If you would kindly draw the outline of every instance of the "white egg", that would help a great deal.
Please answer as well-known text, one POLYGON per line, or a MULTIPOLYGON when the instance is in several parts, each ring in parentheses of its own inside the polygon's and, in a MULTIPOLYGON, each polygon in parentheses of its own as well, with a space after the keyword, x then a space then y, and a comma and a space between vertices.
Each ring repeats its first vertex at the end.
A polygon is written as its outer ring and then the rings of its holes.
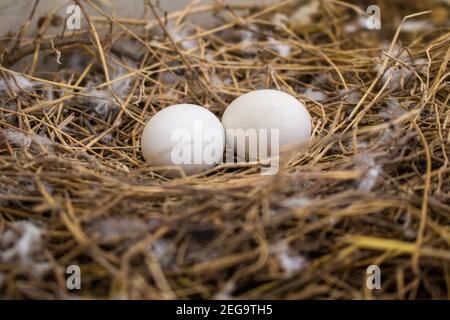
POLYGON ((256 141, 252 141, 256 146, 259 156, 261 151, 273 156, 274 147, 274 143, 278 143, 276 151, 280 153, 290 149, 298 149, 298 147, 307 145, 310 139, 311 133, 311 117, 304 104, 289 94, 276 90, 267 90, 258 90, 247 93, 234 100, 226 109, 222 117, 222 123, 226 133, 226 141, 229 149, 231 145, 240 157, 249 156, 249 151, 252 143, 250 137, 254 137, 250 131, 256 131, 256 141), (245 143, 239 143, 239 129, 245 132, 246 138, 245 143), (259 142, 266 140, 268 150, 262 151, 259 142), (278 138, 273 141, 271 137, 278 138), (263 135, 265 130, 268 135, 263 135))
POLYGON ((222 161, 225 141, 225 134, 221 123, 217 117, 210 111, 202 107, 191 104, 179 104, 167 107, 155 114, 146 124, 141 137, 141 150, 146 162, 155 167, 171 167, 170 171, 165 173, 169 176, 179 176, 181 168, 186 175, 198 173, 212 167, 216 164, 222 161))

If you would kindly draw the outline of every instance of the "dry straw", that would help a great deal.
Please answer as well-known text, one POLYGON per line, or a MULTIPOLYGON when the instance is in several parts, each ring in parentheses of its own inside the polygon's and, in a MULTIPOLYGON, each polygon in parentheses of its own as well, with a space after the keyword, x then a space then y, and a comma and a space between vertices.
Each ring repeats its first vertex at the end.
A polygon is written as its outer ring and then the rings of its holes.
POLYGON ((32 14, 19 33, 1 40, 0 96, 0 298, 135 298, 140 299, 199 298, 354 299, 387 298, 402 299, 450 297, 450 171, 449 160, 450 124, 450 50, 449 7, 442 1, 401 1, 381 3, 382 30, 367 30, 364 5, 334 0, 311 2, 287 0, 268 6, 193 3, 177 13, 164 14, 156 4, 146 0, 146 19, 124 19, 106 14, 100 1, 79 1, 87 28, 76 31, 65 30, 63 20, 52 13, 40 19, 39 30, 34 37, 27 37, 29 25, 38 19, 32 14), (138 144, 144 123, 159 110, 173 103, 190 102, 205 106, 220 117, 227 104, 243 93, 259 88, 277 88, 304 100, 314 120, 313 142, 306 153, 298 152, 273 176, 260 176, 260 163, 220 165, 205 173, 170 181, 144 162, 138 144), (66 286, 65 269, 71 264, 82 267, 82 290, 70 292, 66 286), (366 287, 366 267, 379 264, 382 274, 382 289, 372 291, 366 287), (216 20, 212 27, 197 25, 198 14, 208 14, 216 20))

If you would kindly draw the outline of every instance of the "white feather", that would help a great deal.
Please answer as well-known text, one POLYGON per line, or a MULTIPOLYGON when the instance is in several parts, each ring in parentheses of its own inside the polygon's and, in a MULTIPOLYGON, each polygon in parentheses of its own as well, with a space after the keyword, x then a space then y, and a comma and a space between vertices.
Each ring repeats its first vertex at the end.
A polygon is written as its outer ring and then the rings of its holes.
POLYGON ((197 48, 198 44, 196 39, 192 39, 186 40, 190 37, 190 32, 187 27, 183 25, 175 26, 173 22, 172 21, 168 24, 167 28, 170 35, 174 42, 175 42, 179 44, 186 50, 193 50, 197 48))
POLYGON ((295 274, 305 269, 308 265, 308 260, 306 257, 295 252, 290 246, 283 242, 274 245, 271 250, 276 256, 279 264, 281 268, 284 272, 286 277, 290 277, 295 274))
POLYGON ((312 89, 313 88, 307 88, 303 94, 304 95, 309 98, 315 101, 322 101, 327 99, 328 98, 326 94, 324 92, 312 89))
POLYGON ((44 229, 29 221, 18 221, 13 223, 13 228, 7 229, 0 240, 0 247, 5 249, 0 252, 0 261, 7 263, 16 263, 21 267, 22 271, 28 272, 34 276, 40 277, 48 271, 51 267, 49 263, 38 259, 38 255, 42 254, 45 245, 43 239, 44 229))
POLYGON ((377 183, 382 171, 382 166, 376 163, 374 157, 369 154, 359 154, 356 158, 358 162, 357 168, 363 171, 362 175, 358 184, 358 190, 365 192, 369 192, 373 190, 377 183))
POLYGON ((268 46, 269 48, 276 51, 280 56, 284 58, 289 56, 291 52, 291 46, 287 44, 285 44, 271 37, 267 39, 269 44, 268 46))
POLYGON ((40 84, 20 75, 9 75, 7 80, 4 79, 6 78, 0 78, 0 91, 6 91, 10 89, 14 92, 18 92, 22 90, 28 91, 37 86, 40 85, 40 84))
POLYGON ((282 202, 282 205, 286 207, 303 207, 308 206, 311 202, 312 201, 308 198, 304 197, 300 197, 296 198, 291 198, 287 199, 282 202))
POLYGON ((29 136, 22 132, 17 130, 11 129, 7 129, 3 131, 3 135, 8 142, 16 146, 23 148, 28 148, 31 144, 32 140, 29 136))

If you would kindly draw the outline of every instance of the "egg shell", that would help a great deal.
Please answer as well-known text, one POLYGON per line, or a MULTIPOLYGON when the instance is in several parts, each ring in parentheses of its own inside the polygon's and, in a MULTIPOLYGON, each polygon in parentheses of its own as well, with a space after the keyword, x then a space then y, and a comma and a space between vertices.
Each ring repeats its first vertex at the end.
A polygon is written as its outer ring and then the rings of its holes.
MULTIPOLYGON (((236 137, 232 130, 241 129, 245 130, 250 129, 265 129, 269 131, 272 129, 279 129, 279 148, 280 152, 301 146, 303 147, 308 144, 311 134, 311 117, 304 104, 291 95, 281 91, 269 89, 263 89, 249 92, 235 99, 226 109, 221 120, 226 133, 226 141, 229 146, 233 145, 233 141, 236 137)), ((244 146, 234 145, 236 153, 240 156, 245 156, 248 152, 248 146, 244 146)), ((270 148, 270 141, 268 145, 270 148)))
MULTIPOLYGON (((198 173, 208 169, 222 161, 225 141, 225 134, 220 120, 211 112, 205 108, 192 104, 179 104, 167 107, 155 114, 146 124, 141 137, 141 150, 144 158, 149 165, 160 167, 173 167, 169 170, 164 173, 170 177, 179 176, 181 168, 186 175, 198 173), (181 146, 192 150, 183 156, 189 155, 190 161, 181 163, 174 158, 174 149, 181 146), (203 153, 212 149, 215 151, 208 153, 209 159, 203 157, 203 153), (196 139, 200 134, 201 140, 196 139), (211 132, 216 136, 211 137, 211 132), (185 139, 181 143, 180 139, 185 139)), ((179 148, 176 155, 182 154, 179 148)))

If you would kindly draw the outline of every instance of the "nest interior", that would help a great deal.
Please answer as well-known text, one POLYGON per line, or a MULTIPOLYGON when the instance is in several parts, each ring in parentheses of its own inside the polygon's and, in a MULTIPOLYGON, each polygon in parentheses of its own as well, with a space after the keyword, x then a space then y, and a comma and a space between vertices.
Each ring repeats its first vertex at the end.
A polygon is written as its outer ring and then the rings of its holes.
POLYGON ((283 1, 267 6, 194 3, 179 12, 163 13, 156 3, 146 1, 145 18, 128 19, 108 14, 97 1, 78 1, 86 25, 79 30, 66 30, 64 19, 53 13, 23 21, 21 32, 2 38, 0 45, 0 298, 213 299, 447 299, 450 295, 450 168, 449 164, 450 120, 450 48, 449 5, 444 1, 283 1), (290 93, 305 103, 313 119, 313 135, 309 149, 295 154, 271 176, 260 175, 260 163, 221 164, 202 174, 169 180, 156 169, 144 163, 138 142, 145 123, 159 109, 182 102, 203 105, 220 117, 227 105, 245 92, 269 87, 290 93), (381 10, 381 29, 368 29, 366 7, 376 2, 381 10), (73 264, 81 268, 81 290, 68 290, 66 269, 73 264), (373 265, 381 267, 381 289, 371 290, 367 285, 367 267, 373 265), (197 14, 207 14, 215 20, 208 28, 197 23, 197 14), (38 31, 28 36, 27 27, 38 22, 38 31))

